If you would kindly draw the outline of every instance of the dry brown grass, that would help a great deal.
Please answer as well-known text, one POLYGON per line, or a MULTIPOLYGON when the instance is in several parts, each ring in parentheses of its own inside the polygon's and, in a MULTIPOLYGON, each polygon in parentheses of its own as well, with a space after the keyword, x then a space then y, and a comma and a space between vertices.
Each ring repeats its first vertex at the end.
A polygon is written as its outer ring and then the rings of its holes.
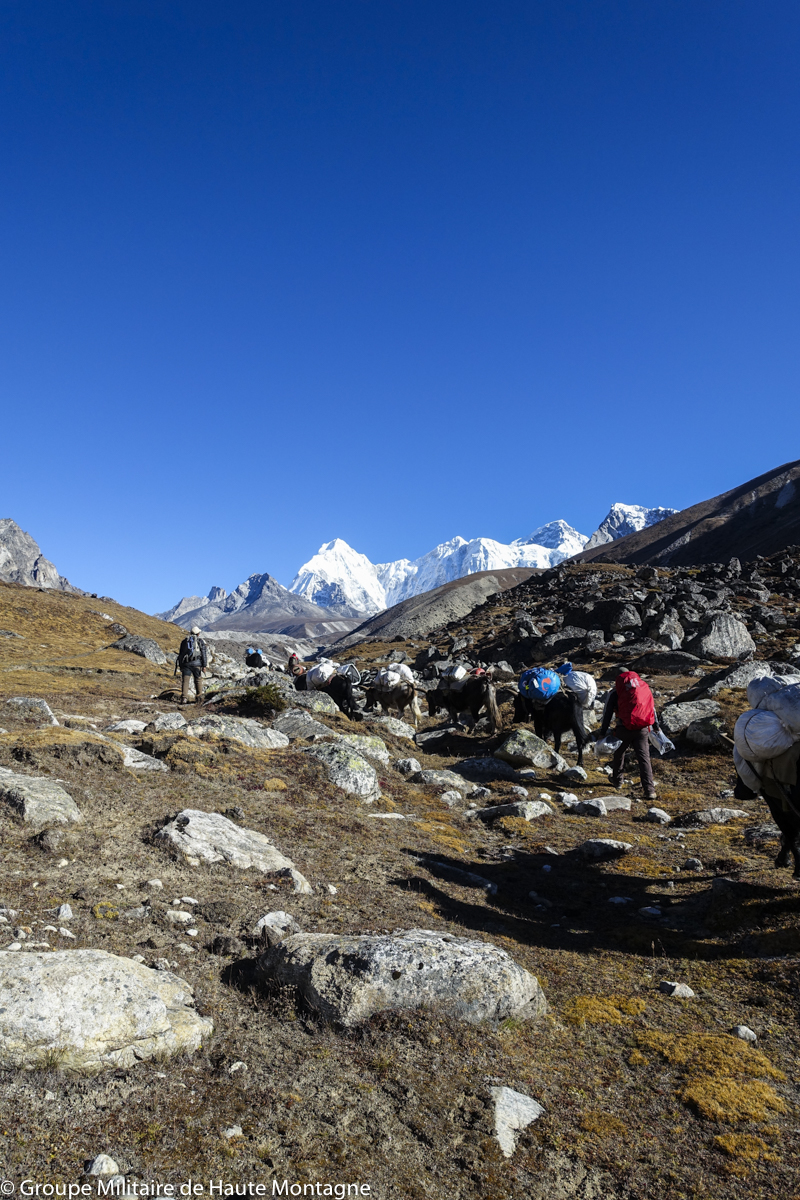
POLYGON ((629 1021, 633 1017, 642 1014, 646 1008, 646 1003, 643 999, 636 997, 606 996, 577 996, 570 1001, 564 1011, 564 1019, 573 1024, 611 1024, 620 1025, 629 1021))

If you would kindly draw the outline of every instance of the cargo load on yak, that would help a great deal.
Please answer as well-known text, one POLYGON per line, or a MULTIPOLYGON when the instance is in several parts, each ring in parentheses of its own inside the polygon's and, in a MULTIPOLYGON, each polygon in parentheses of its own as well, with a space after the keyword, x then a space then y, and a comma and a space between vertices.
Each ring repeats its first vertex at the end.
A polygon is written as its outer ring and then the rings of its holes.
POLYGON ((597 696, 597 684, 593 676, 587 672, 577 671, 573 669, 572 663, 567 662, 557 668, 557 672, 561 679, 562 686, 575 698, 582 709, 590 709, 593 705, 597 696))
POLYGON ((561 690, 562 680, 558 672, 545 668, 537 667, 524 670, 520 676, 518 687, 520 694, 530 701, 537 705, 543 706, 561 690))
POLYGON ((380 668, 373 681, 373 686, 384 691, 396 688, 402 683, 409 683, 413 685, 415 681, 413 673, 407 665, 394 663, 380 668))
POLYGON ((470 672, 468 668, 462 664, 454 664, 447 667, 441 672, 439 686, 444 691, 460 691, 463 687, 465 682, 470 676, 470 672))
POLYGON ((322 659, 317 663, 312 665, 306 672, 306 690, 318 690, 324 688, 337 673, 339 665, 327 659, 322 659))
POLYGON ((800 759, 800 675, 760 677, 749 682, 747 689, 748 702, 753 706, 739 716, 734 729, 734 764, 745 793, 738 784, 735 794, 742 800, 748 793, 761 794, 782 834, 782 846, 774 865, 780 867, 787 866, 790 850, 794 859, 794 879, 800 879, 800 788, 798 784, 798 763, 800 759))

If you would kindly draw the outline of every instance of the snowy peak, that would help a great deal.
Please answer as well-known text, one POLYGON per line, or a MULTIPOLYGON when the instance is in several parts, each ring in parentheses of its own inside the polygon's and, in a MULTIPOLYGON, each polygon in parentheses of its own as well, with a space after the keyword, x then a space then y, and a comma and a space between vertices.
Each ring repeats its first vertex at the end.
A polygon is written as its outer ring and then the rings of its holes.
POLYGON ((291 584, 289 590, 324 608, 332 610, 344 616, 373 615, 386 607, 384 588, 378 577, 376 568, 365 555, 360 554, 340 538, 321 545, 316 555, 301 567, 291 584))
POLYGON ((680 510, 662 507, 653 508, 619 503, 614 503, 606 517, 589 539, 583 548, 587 550, 609 543, 634 532, 638 532, 655 524, 680 510))
POLYGON ((578 553, 583 549, 587 541, 586 537, 570 526, 564 520, 559 519, 540 527, 532 532, 528 538, 518 540, 511 544, 515 546, 535 545, 558 552, 559 558, 553 557, 550 565, 555 565, 559 561, 578 553))

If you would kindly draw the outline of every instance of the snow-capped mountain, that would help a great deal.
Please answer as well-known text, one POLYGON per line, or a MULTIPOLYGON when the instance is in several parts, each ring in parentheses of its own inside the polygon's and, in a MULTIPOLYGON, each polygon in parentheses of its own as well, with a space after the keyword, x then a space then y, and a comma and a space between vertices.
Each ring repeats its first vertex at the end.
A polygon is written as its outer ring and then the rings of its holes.
POLYGON ((290 591, 318 605, 348 616, 359 612, 372 615, 403 600, 476 572, 523 566, 547 568, 580 551, 588 539, 562 521, 554 521, 508 546, 488 538, 466 539, 456 536, 416 560, 403 559, 375 565, 340 539, 327 543, 301 568, 290 586, 290 591))
POLYGON ((605 519, 587 541, 583 549, 588 550, 615 540, 632 533, 638 532, 655 524, 680 510, 662 507, 652 508, 614 503, 605 519))
MULTIPOLYGON (((179 619, 187 615, 193 616, 201 610, 224 599, 228 596, 226 590, 220 587, 213 586, 206 596, 185 596, 176 605, 164 612, 154 615, 165 621, 185 624, 179 619)), ((189 628, 192 622, 185 627, 189 628)))

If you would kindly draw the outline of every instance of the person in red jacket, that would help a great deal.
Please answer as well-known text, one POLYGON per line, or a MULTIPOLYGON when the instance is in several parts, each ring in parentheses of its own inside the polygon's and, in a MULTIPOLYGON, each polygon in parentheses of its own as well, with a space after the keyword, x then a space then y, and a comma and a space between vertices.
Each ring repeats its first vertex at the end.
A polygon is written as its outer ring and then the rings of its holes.
POLYGON ((598 738, 604 737, 615 713, 619 722, 616 732, 622 741, 613 756, 611 782, 616 788, 622 785, 626 753, 628 749, 633 749, 637 761, 645 799, 653 802, 656 798, 649 744, 650 729, 659 729, 652 692, 647 683, 637 674, 627 668, 621 668, 616 679, 614 691, 610 695, 605 707, 602 723, 598 738))

